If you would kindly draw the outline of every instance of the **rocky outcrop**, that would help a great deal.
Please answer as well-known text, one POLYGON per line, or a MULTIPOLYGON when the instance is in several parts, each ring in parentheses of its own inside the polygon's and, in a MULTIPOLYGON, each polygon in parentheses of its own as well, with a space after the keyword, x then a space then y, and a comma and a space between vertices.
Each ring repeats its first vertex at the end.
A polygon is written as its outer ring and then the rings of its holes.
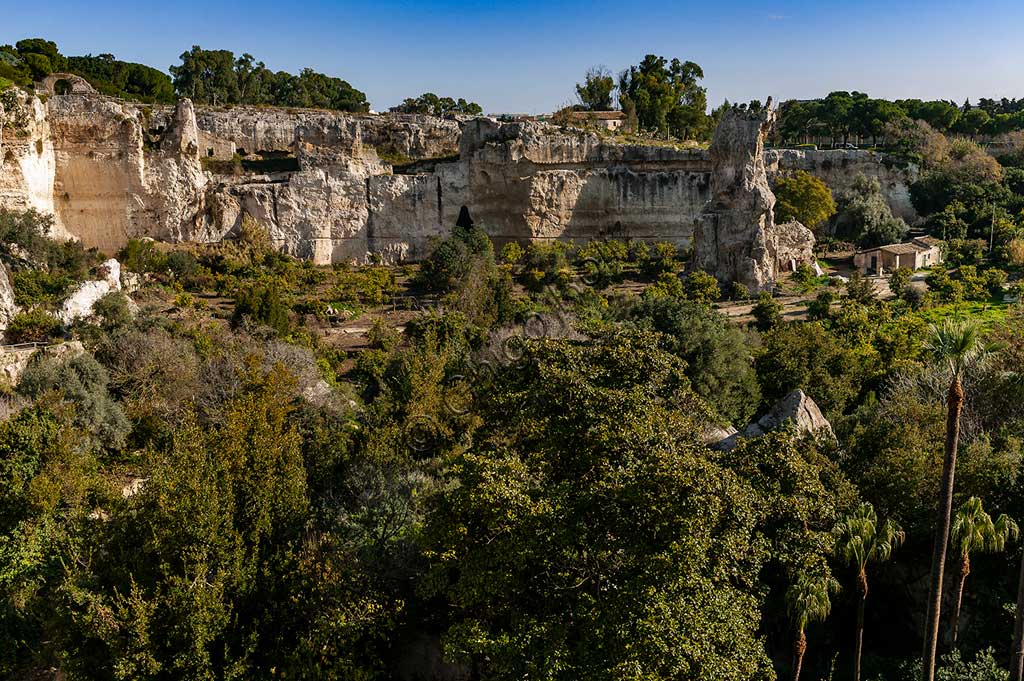
POLYGON ((803 262, 809 262, 814 242, 813 234, 797 223, 778 228, 774 221, 775 197, 769 186, 765 163, 764 140, 777 119, 769 97, 767 106, 758 112, 735 108, 728 110, 716 130, 709 150, 711 158, 710 200, 698 219, 694 239, 694 266, 710 273, 723 282, 736 282, 753 291, 770 289, 774 284, 779 268, 797 257, 803 262), (780 253, 780 232, 783 238, 784 251, 780 253))
POLYGON ((0 263, 0 331, 5 330, 15 315, 20 311, 15 301, 13 288, 7 270, 6 266, 0 263))
POLYGON ((591 133, 534 122, 505 123, 486 118, 462 119, 244 107, 196 109, 185 99, 175 107, 144 107, 96 95, 54 95, 45 102, 20 94, 21 126, 6 129, 0 147, 0 207, 37 209, 55 215, 55 236, 72 236, 112 254, 130 238, 147 237, 172 241, 213 242, 236 234, 246 215, 262 226, 281 250, 322 263, 380 257, 387 262, 422 258, 432 237, 448 233, 463 205, 497 242, 563 239, 625 238, 689 246, 697 231, 702 243, 699 252, 705 268, 758 289, 768 286, 778 268, 806 258, 806 231, 790 225, 773 232, 767 174, 807 169, 841 188, 846 170, 883 177, 890 171, 864 152, 769 152, 761 158, 761 121, 729 115, 709 151, 661 146, 612 144, 591 133))
POLYGON ((7 346, 0 346, 0 386, 10 390, 16 386, 22 374, 32 359, 38 356, 69 359, 84 353, 84 347, 80 341, 70 341, 40 348, 31 345, 15 347, 7 346))
POLYGON ((116 259, 109 259, 98 268, 101 279, 80 283, 64 302, 57 315, 58 319, 66 326, 92 315, 94 304, 111 292, 121 290, 120 273, 120 265, 116 259))
POLYGON ((835 436, 830 423, 822 414, 815 402, 799 388, 790 393, 777 403, 764 415, 741 431, 730 434, 715 445, 717 449, 730 450, 737 446, 740 438, 748 439, 757 437, 791 424, 799 434, 825 438, 835 441, 835 436))

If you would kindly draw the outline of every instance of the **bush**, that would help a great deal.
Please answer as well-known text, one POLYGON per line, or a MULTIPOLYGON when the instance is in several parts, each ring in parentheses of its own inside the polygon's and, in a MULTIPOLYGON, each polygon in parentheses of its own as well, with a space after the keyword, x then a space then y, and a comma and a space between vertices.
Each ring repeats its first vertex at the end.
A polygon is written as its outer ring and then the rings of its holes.
POLYGON ((512 265, 517 265, 524 255, 524 250, 519 243, 513 241, 506 244, 501 250, 500 259, 502 263, 512 265))
POLYGON ((50 304, 60 301, 71 286, 75 283, 74 279, 66 274, 50 272, 45 270, 29 269, 12 272, 11 281, 15 296, 15 302, 22 307, 28 307, 41 304, 50 304))
POLYGON ((61 335, 62 331, 62 325, 55 317, 40 309, 34 309, 14 315, 5 332, 5 337, 8 343, 46 342, 61 335))
POLYGON ((282 300, 276 286, 257 285, 244 291, 236 300, 232 321, 232 326, 238 326, 247 318, 257 323, 271 328, 284 335, 290 330, 289 308, 282 300))
POLYGON ((131 322, 133 315, 129 299, 122 291, 112 291, 95 302, 93 306, 93 318, 99 321, 101 327, 108 331, 125 326, 131 322))
POLYGON ((782 305, 775 300, 769 292, 761 292, 758 297, 758 301, 752 310, 752 314, 755 320, 755 327, 760 331, 765 332, 781 324, 782 320, 782 305))
POLYGON ((486 232, 476 226, 469 228, 456 227, 448 238, 435 243, 430 254, 421 266, 418 278, 419 284, 433 291, 448 291, 454 289, 457 284, 472 268, 474 260, 478 258, 493 262, 493 246, 486 232))
POLYGON ((567 255, 568 246, 560 241, 549 243, 533 243, 528 246, 523 263, 522 283, 530 290, 536 292, 542 291, 546 286, 551 285, 561 288, 568 285, 572 277, 572 271, 569 265, 567 255))
POLYGON ((717 278, 701 270, 695 270, 682 281, 683 297, 703 305, 710 306, 721 297, 721 290, 717 278))
POLYGON ((45 357, 32 361, 23 373, 17 387, 17 393, 31 399, 37 399, 47 392, 58 391, 66 401, 75 405, 75 422, 83 428, 97 437, 105 448, 114 450, 122 448, 131 427, 119 405, 113 400, 108 391, 109 376, 105 368, 90 354, 82 354, 69 359, 45 357))
POLYGON ((641 294, 644 300, 656 299, 664 297, 675 298, 684 298, 684 288, 683 283, 679 276, 673 273, 666 272, 659 275, 655 283, 645 288, 641 294))
POLYGON ((642 264, 642 271, 649 276, 656 276, 659 274, 667 272, 674 272, 680 267, 677 261, 678 255, 678 250, 674 244, 666 242, 659 242, 654 245, 653 250, 647 258, 642 264))

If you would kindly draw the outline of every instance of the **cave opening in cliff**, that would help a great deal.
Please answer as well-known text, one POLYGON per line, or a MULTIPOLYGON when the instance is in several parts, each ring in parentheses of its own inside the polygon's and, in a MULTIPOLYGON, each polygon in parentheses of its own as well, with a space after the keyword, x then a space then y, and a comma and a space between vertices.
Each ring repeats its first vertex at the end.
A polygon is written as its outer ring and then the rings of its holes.
POLYGON ((72 85, 67 79, 58 79, 53 86, 53 91, 55 95, 66 95, 72 93, 72 85))

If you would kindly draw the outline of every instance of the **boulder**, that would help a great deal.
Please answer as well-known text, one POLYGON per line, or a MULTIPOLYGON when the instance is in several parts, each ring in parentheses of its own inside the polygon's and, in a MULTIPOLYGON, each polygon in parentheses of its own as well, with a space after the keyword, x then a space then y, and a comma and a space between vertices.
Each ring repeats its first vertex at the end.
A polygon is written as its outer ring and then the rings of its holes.
POLYGON ((800 389, 796 389, 779 401, 765 414, 742 430, 720 440, 714 447, 723 450, 730 450, 737 446, 740 438, 755 438, 782 427, 789 423, 793 423, 798 433, 825 437, 834 441, 835 436, 830 423, 823 415, 814 401, 800 389))
POLYGON ((64 302, 56 317, 66 326, 80 319, 86 318, 92 315, 95 303, 108 294, 121 289, 120 272, 120 263, 113 258, 104 262, 99 269, 100 279, 81 283, 64 302))

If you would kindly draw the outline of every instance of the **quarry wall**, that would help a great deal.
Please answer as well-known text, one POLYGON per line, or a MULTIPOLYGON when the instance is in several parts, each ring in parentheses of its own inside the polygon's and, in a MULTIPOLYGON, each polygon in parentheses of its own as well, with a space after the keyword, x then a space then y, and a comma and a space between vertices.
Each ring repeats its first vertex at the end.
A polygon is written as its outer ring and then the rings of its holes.
MULTIPOLYGON (((163 240, 209 242, 232 236, 246 214, 266 228, 275 244, 286 252, 322 263, 380 257, 386 261, 416 259, 426 254, 431 238, 448 232, 463 204, 499 244, 511 240, 627 238, 689 245, 710 195, 711 159, 707 151, 657 146, 611 144, 591 133, 532 122, 501 123, 489 118, 446 119, 411 115, 379 115, 247 107, 195 109, 187 99, 172 107, 145 107, 96 95, 72 93, 41 100, 21 95, 22 124, 8 127, 0 144, 0 207, 33 208, 55 215, 55 232, 111 253, 131 238, 147 236, 163 240)), ((889 168, 869 151, 765 151, 767 175, 803 169, 821 177, 834 189, 843 189, 861 172, 878 178, 896 214, 913 219, 907 188, 915 171, 889 168)))

